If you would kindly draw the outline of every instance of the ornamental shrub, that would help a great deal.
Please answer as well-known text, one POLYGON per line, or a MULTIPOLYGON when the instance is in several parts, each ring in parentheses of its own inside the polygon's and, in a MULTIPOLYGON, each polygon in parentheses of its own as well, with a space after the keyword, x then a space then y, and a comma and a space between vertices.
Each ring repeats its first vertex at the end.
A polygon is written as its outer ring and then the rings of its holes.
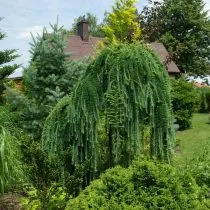
POLYGON ((200 89, 201 91, 201 97, 200 112, 203 113, 209 113, 210 111, 210 87, 204 87, 200 89))
POLYGON ((173 120, 168 74, 157 56, 148 46, 137 43, 133 44, 123 44, 110 46, 102 50, 99 56, 89 65, 87 70, 84 75, 72 91, 71 95, 60 100, 46 119, 42 137, 42 141, 45 149, 49 155, 54 154, 59 155, 71 146, 72 154, 71 164, 75 167, 87 161, 90 161, 90 167, 85 177, 87 182, 92 180, 105 169, 118 165, 129 166, 134 157, 143 154, 148 151, 151 156, 155 156, 159 159, 170 161, 171 157, 171 149, 174 137, 173 120), (144 139, 146 133, 141 131, 144 126, 150 127, 150 141, 145 143, 144 139))
POLYGON ((209 200, 206 199, 207 192, 202 188, 197 185, 195 179, 188 173, 183 173, 172 166, 167 164, 154 161, 145 160, 141 161, 134 161, 132 165, 128 168, 123 168, 119 166, 108 170, 105 173, 101 175, 99 179, 92 182, 85 190, 81 192, 79 196, 73 199, 70 199, 65 210, 75 209, 73 210, 82 209, 137 209, 141 210, 172 209, 176 210, 183 209, 209 209, 210 205, 209 200))
POLYGON ((179 129, 182 130, 190 128, 191 124, 191 120, 193 113, 199 109, 200 97, 199 91, 193 87, 193 85, 185 80, 183 77, 180 78, 176 80, 171 78, 172 90, 171 88, 172 99, 172 103, 174 115, 175 115, 176 123, 179 124, 179 129))

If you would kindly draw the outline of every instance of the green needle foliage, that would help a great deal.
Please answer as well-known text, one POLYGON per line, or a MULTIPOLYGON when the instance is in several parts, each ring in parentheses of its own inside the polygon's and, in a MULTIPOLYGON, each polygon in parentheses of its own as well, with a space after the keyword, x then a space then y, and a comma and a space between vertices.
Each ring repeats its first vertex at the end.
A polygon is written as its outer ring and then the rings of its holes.
POLYGON ((58 26, 58 24, 50 24, 52 32, 50 33, 44 29, 41 36, 33 37, 33 41, 31 44, 31 50, 30 50, 32 58, 29 67, 23 71, 23 82, 24 94, 8 87, 7 86, 6 95, 7 102, 12 104, 14 108, 21 112, 20 124, 23 129, 32 135, 35 139, 39 139, 42 131, 44 122, 53 106, 62 98, 66 95, 70 93, 72 88, 82 74, 86 69, 88 61, 89 62, 87 58, 77 62, 70 60, 70 54, 66 53, 65 50, 67 46, 67 39, 65 35, 63 27, 58 26))
POLYGON ((26 179, 23 172, 23 168, 20 159, 21 161, 20 145, 15 134, 18 133, 18 129, 16 129, 13 125, 7 110, 3 108, 0 108, 0 161, 0 195, 4 194, 5 190, 12 187, 14 190, 14 186, 18 186, 16 185, 26 179))
POLYGON ((42 139, 44 147, 47 152, 58 154, 72 145, 72 164, 76 166, 86 161, 90 161, 90 166, 93 171, 99 170, 101 162, 101 153, 99 129, 103 125, 106 138, 106 145, 108 153, 108 167, 118 164, 129 165, 134 157, 140 155, 143 149, 143 136, 141 130, 144 125, 150 126, 151 133, 150 150, 151 155, 163 160, 170 161, 170 154, 171 144, 173 137, 171 103, 168 78, 166 70, 155 54, 146 45, 135 44, 123 44, 112 46, 103 50, 96 60, 89 66, 84 76, 73 90, 71 97, 67 97, 61 100, 55 107, 48 117, 45 124, 42 139))
MULTIPOLYGON (((2 95, 4 90, 5 90, 5 87, 4 83, 6 78, 16 70, 16 69, 20 66, 15 64, 13 65, 9 64, 9 62, 11 62, 15 60, 18 56, 15 49, 11 49, 13 50, 0 50, 0 103, 3 103, 3 99, 2 95)), ((0 29, 0 41, 5 38, 6 34, 1 31, 1 27, 0 29)), ((0 22, 2 20, 1 16, 0 18, 0 22)))

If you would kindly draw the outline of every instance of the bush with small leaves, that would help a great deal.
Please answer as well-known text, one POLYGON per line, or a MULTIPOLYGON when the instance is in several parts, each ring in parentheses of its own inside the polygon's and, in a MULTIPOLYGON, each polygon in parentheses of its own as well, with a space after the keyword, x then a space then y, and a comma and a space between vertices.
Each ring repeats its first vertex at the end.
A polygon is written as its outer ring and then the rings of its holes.
POLYGON ((179 129, 182 130, 189 128, 190 128, 191 124, 191 119, 194 112, 198 110, 200 102, 200 94, 198 90, 193 87, 192 83, 187 82, 184 78, 180 78, 176 80, 174 79, 171 80, 172 88, 171 92, 172 96, 172 101, 173 111, 176 119, 176 123, 179 124, 179 129))
POLYGON ((94 181, 74 199, 70 199, 65 210, 75 209, 73 210, 82 209, 133 209, 146 210, 169 209, 176 209, 174 210, 184 209, 188 210, 195 209, 210 209, 210 204, 208 199, 206 199, 207 191, 197 185, 195 179, 188 173, 183 173, 179 171, 171 165, 154 161, 144 160, 140 161, 134 161, 132 165, 128 168, 123 168, 119 166, 108 170, 100 176, 100 179, 94 181))
POLYGON ((210 113, 210 87, 204 87, 200 89, 201 91, 201 99, 200 112, 203 113, 210 113))

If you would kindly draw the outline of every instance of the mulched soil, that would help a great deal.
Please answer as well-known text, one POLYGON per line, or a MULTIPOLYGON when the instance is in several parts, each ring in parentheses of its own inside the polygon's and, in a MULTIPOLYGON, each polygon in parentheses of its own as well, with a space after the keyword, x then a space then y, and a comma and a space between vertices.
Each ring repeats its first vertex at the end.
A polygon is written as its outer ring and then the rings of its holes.
POLYGON ((0 197, 0 210, 20 210, 20 206, 19 203, 20 199, 20 195, 19 195, 15 193, 7 193, 9 194, 5 194, 1 199, 0 197))

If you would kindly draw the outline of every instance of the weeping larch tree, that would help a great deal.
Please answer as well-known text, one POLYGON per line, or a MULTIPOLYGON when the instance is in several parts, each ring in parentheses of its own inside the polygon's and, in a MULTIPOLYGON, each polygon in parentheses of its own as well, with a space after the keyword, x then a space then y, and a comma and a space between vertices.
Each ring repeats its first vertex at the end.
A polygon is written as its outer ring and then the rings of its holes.
POLYGON ((59 154, 68 148, 72 148, 72 165, 76 166, 90 160, 91 170, 95 172, 99 170, 101 162, 101 127, 105 136, 108 155, 107 154, 109 167, 119 164, 123 161, 125 165, 129 165, 133 158, 141 155, 144 143, 144 139, 142 133, 142 129, 145 125, 150 127, 151 136, 149 144, 150 150, 150 155, 158 158, 162 160, 170 161, 171 146, 174 135, 173 128, 173 122, 168 76, 164 66, 158 58, 156 54, 145 45, 136 43, 134 44, 121 44, 108 47, 102 51, 92 64, 90 64, 85 74, 74 89, 71 95, 62 99, 55 107, 46 120, 42 138, 44 148, 49 153, 59 154))

